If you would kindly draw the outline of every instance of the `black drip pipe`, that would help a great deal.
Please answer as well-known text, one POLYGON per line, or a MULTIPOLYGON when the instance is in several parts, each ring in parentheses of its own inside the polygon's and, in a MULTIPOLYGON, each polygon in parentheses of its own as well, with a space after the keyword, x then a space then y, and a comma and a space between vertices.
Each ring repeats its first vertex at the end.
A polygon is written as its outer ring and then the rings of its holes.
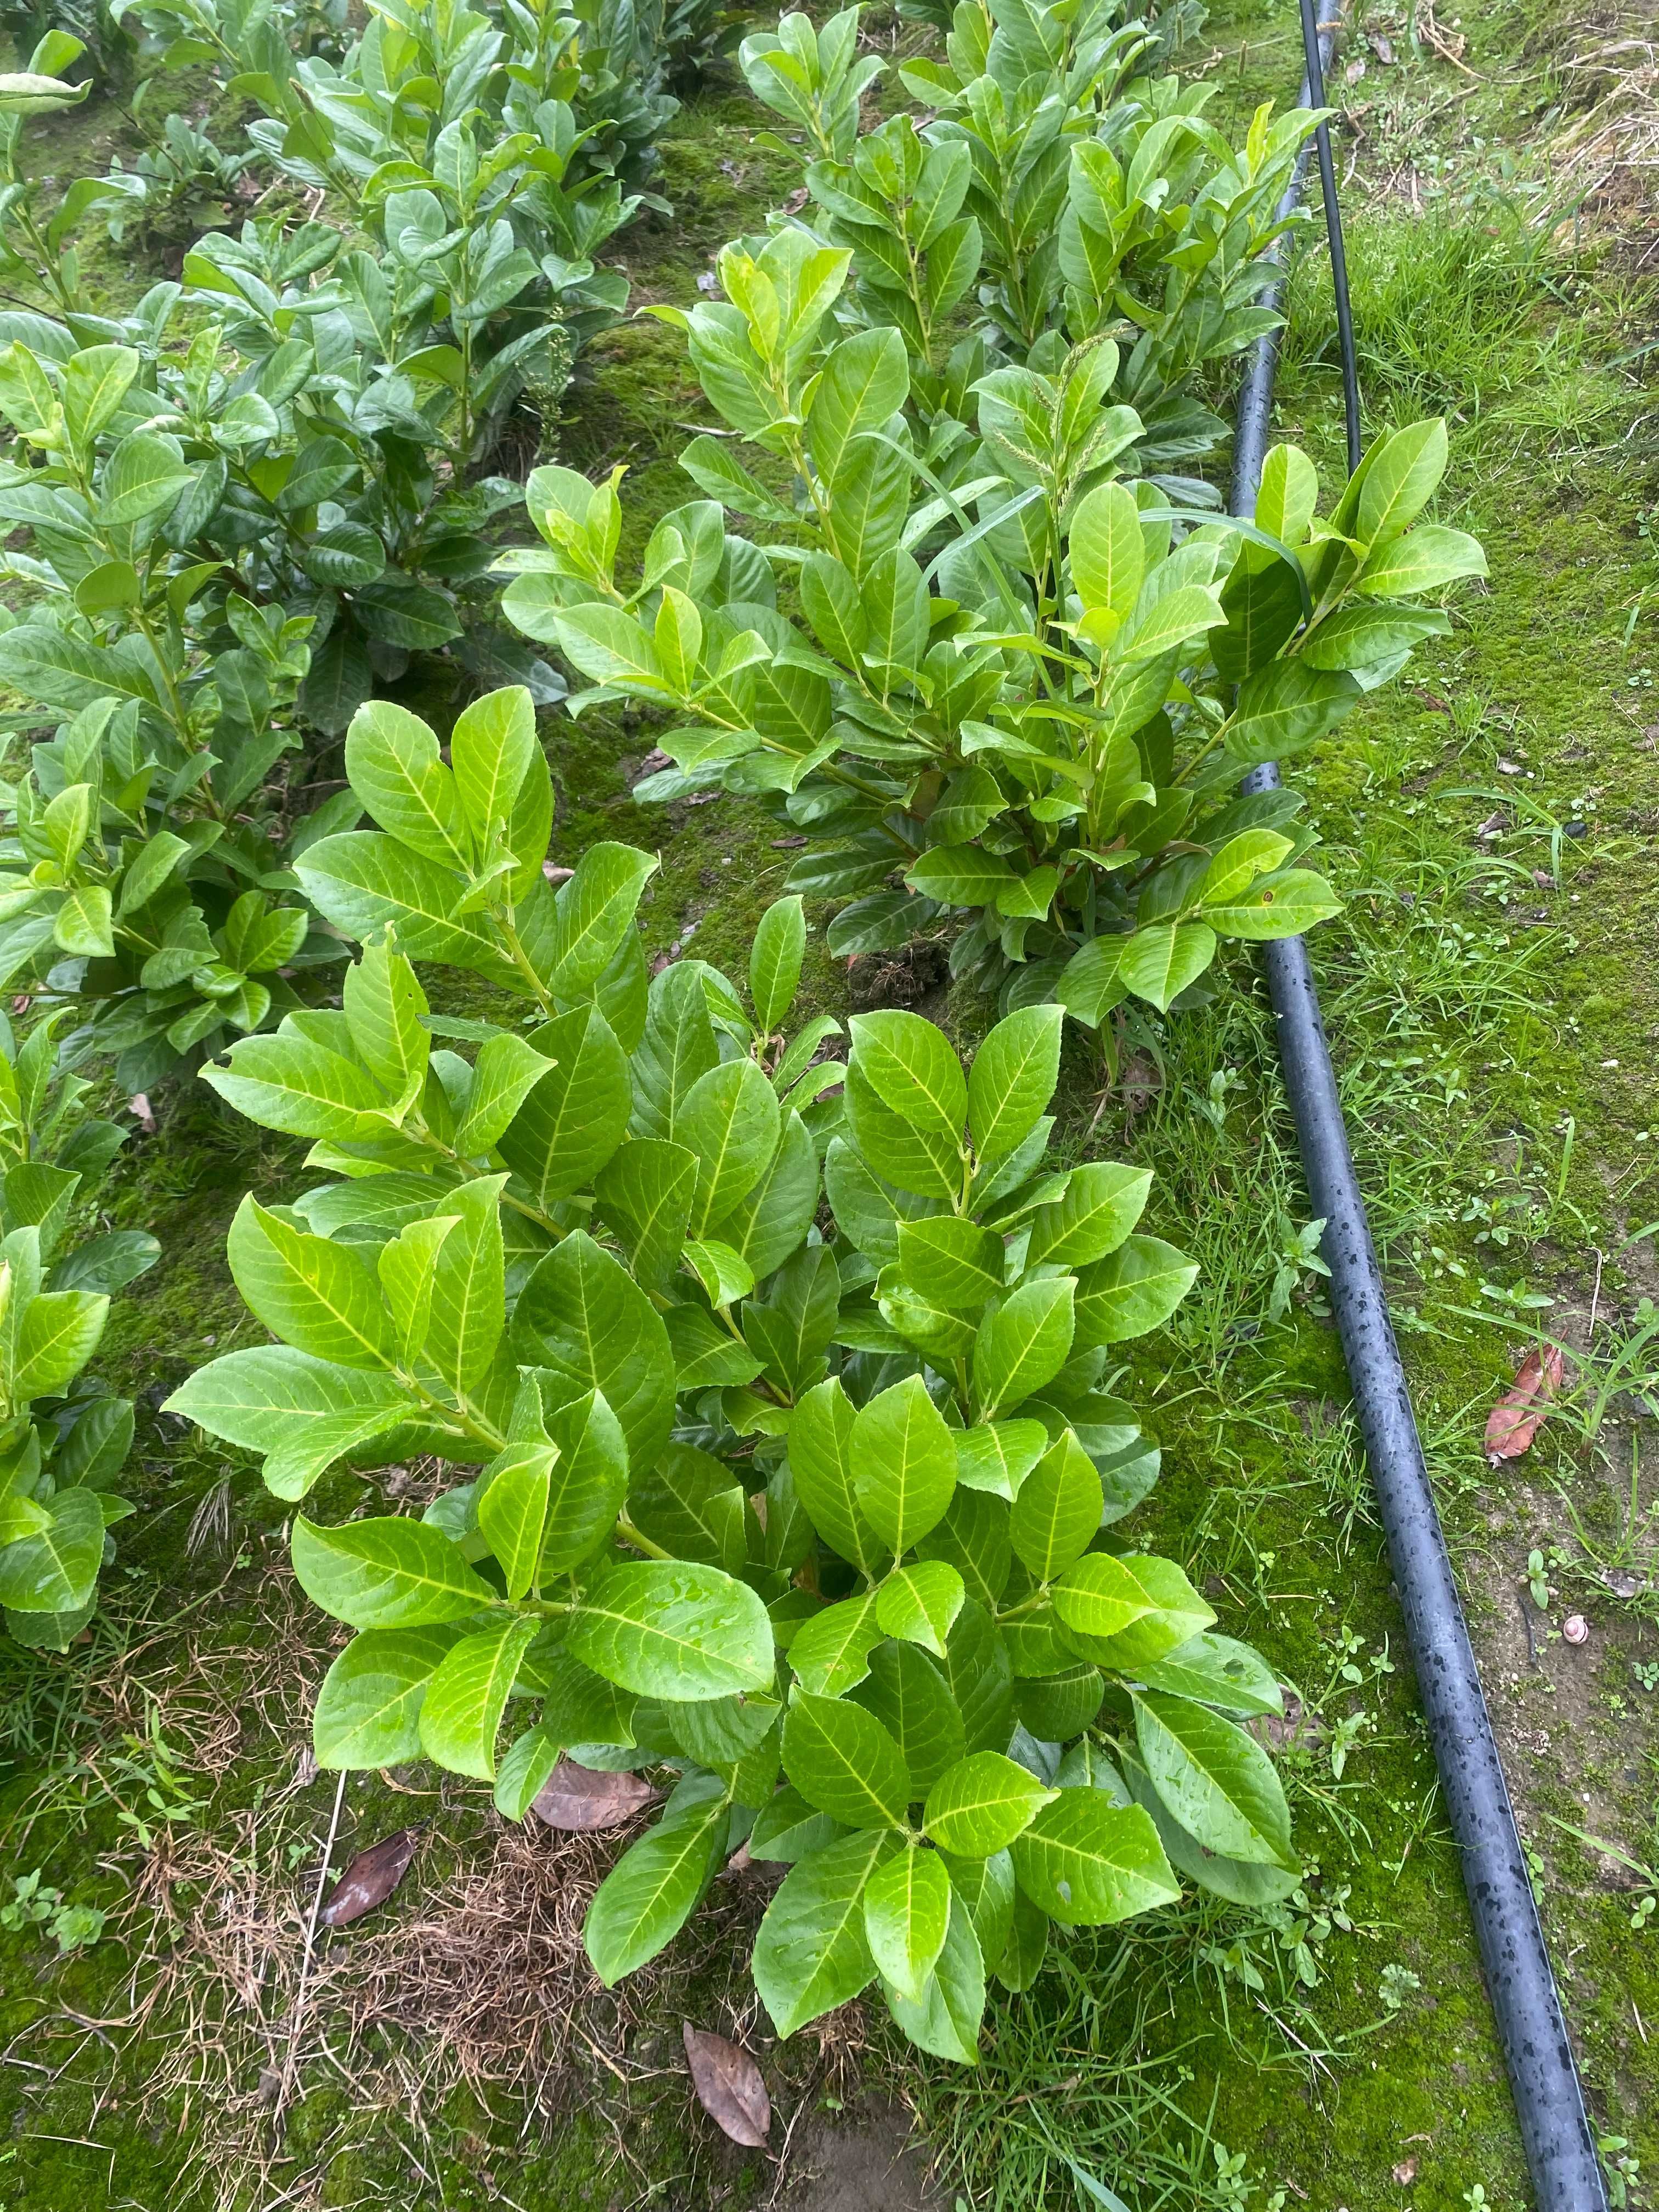
MULTIPOLYGON (((1261 946, 1285 1084, 1315 1217, 1326 1220, 1321 1252, 1331 1272, 1329 1289, 1450 1826, 1460 1849, 1476 1935, 1540 2212, 1607 2212, 1607 2191, 1498 1753, 1437 1512, 1356 1173, 1304 940, 1297 937, 1261 946)), ((1231 501, 1234 514, 1252 519, 1267 440, 1279 338, 1273 332, 1254 348, 1237 413, 1231 501)), ((1351 469, 1358 460, 1358 394, 1328 143, 1319 146, 1343 356, 1351 469)), ((1312 0, 1301 0, 1308 70, 1303 102, 1316 106, 1337 26, 1315 26, 1312 0)), ((1309 159, 1305 147, 1279 210, 1288 216, 1299 201, 1309 159)), ((1246 779, 1246 791, 1275 787, 1279 776, 1270 763, 1246 779)), ((1281 275, 1264 300, 1277 307, 1285 282, 1281 275)))

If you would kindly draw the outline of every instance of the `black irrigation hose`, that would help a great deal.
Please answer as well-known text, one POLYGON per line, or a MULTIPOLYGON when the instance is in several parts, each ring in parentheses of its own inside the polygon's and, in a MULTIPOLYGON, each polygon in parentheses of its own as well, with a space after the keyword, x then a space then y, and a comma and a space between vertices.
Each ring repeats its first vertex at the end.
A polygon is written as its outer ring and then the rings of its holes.
MULTIPOLYGON (((1283 1068, 1314 1214, 1326 1221, 1321 1251, 1330 1271, 1330 1294, 1403 1612, 1405 1627, 1452 1831, 1459 1845, 1476 1934, 1540 2212, 1607 2212, 1606 2187, 1466 1623, 1441 1528, 1349 1146, 1305 942, 1296 937, 1261 947, 1283 1068)), ((1231 501, 1233 514, 1252 519, 1267 439, 1279 342, 1275 332, 1254 348, 1237 413, 1231 501)), ((1343 357, 1350 467, 1358 460, 1358 389, 1329 145, 1322 131, 1318 147, 1343 357)), ((1301 0, 1307 72, 1302 99, 1318 106, 1337 25, 1315 25, 1314 0, 1301 0)), ((1309 161, 1304 148, 1279 210, 1288 216, 1299 201, 1309 161)), ((1278 770, 1269 763, 1246 779, 1246 791, 1275 787, 1278 770)), ((1276 307, 1285 289, 1281 275, 1265 299, 1276 307)))

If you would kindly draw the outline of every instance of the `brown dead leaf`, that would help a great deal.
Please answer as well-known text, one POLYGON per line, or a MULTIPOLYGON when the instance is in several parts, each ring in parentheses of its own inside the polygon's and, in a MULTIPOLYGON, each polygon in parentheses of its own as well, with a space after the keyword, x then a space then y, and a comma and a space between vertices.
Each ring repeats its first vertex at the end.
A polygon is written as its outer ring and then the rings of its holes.
POLYGON ((132 1096, 129 1102, 129 1109, 136 1118, 143 1133, 147 1135, 154 1135, 157 1124, 147 1094, 141 1092, 132 1096))
POLYGON ((1487 817, 1473 833, 1477 840, 1488 841, 1498 838, 1510 827, 1509 817, 1499 811, 1487 817))
POLYGON ((542 862, 542 872, 544 878, 549 884, 557 887, 571 879, 575 871, 570 867, 558 865, 548 860, 542 862))
POLYGON ((688 2021, 683 2023, 684 2041, 696 2094, 703 2108, 731 2140, 745 2147, 764 2148, 769 2136, 771 2112, 769 2095, 757 2064, 742 2048, 722 2036, 697 2029, 688 2021))
POLYGON ((11 1011, 14 1016, 20 1016, 27 1012, 33 1002, 30 995, 27 994, 21 994, 14 996, 11 1002, 11 1011))
POLYGON ((1528 1353, 1517 1371, 1514 1383, 1493 1407, 1486 1424, 1484 1450, 1492 1465, 1520 1456, 1528 1450, 1547 1413, 1549 1402, 1562 1387, 1563 1363, 1561 1352, 1552 1345, 1528 1353))
POLYGON ((1376 33, 1367 33, 1366 42, 1377 60, 1385 65, 1392 65, 1395 58, 1392 44, 1386 35, 1376 33))
POLYGON ((1415 2179, 1418 2172, 1418 2162, 1415 2157, 1409 2157, 1395 2165, 1392 2169, 1392 2177, 1395 2183, 1402 2187, 1409 2185, 1415 2179))
POLYGON ((589 1770, 562 1759, 532 1803, 532 1809, 545 1825, 562 1831, 586 1832, 614 1827, 629 1820, 659 1794, 635 1774, 589 1770))
POLYGON ((413 1856, 420 1831, 413 1827, 398 1830, 355 1856, 320 1911, 319 1917, 323 1924, 335 1928, 355 1921, 384 1902, 398 1887, 413 1856))

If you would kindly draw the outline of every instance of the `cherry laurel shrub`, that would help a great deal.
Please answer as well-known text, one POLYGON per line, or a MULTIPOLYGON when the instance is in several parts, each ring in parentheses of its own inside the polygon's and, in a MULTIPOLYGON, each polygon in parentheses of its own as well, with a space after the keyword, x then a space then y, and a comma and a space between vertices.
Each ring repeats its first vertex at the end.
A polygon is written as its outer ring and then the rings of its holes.
POLYGON ((121 1127, 86 1113, 90 1084, 57 1067, 58 1016, 39 1020, 21 1046, 0 1014, 0 1607, 10 1638, 27 1645, 63 1650, 93 1615, 100 1572, 114 1555, 109 1528, 135 1510, 112 1486, 129 1455, 133 1434, 133 1407, 82 1375, 101 1340, 112 1295, 155 1264, 161 1248, 148 1232, 121 1229, 75 1240, 73 1211, 84 1183, 101 1176, 125 1139, 121 1127))
MULTIPOLYGON (((1325 878, 1299 863, 1314 842, 1295 792, 1237 793, 1248 769, 1308 750, 1450 621, 1430 599, 1486 565, 1474 538, 1419 519, 1446 465, 1445 426, 1426 420, 1379 439, 1326 517, 1313 463, 1291 445, 1268 454, 1255 523, 1177 507, 1146 477, 1127 483, 1139 418, 1109 399, 1119 350, 1103 338, 1065 351, 1051 374, 1010 368, 981 380, 974 483, 940 494, 905 408, 910 374, 896 331, 837 335, 833 318, 849 258, 787 228, 757 248, 728 246, 719 265, 732 305, 690 311, 691 355, 711 400, 758 449, 787 456, 805 511, 765 495, 725 444, 720 500, 775 526, 763 547, 731 538, 714 499, 690 502, 658 525, 637 576, 617 573, 618 495, 556 465, 533 471, 526 498, 544 544, 507 555, 506 616, 589 679, 569 708, 625 699, 672 718, 659 744, 678 765, 639 788, 660 799, 714 785, 757 799, 809 836, 788 886, 808 896, 851 899, 830 926, 830 948, 844 955, 893 945, 958 909, 951 972, 1002 991, 1004 1006, 1054 998, 1089 1025, 1128 999, 1165 1010, 1212 965, 1220 941, 1297 935, 1340 908, 1325 878)), ((718 485, 704 437, 682 457, 706 490, 718 485)))
POLYGON ((971 2063, 989 1973, 1023 1989, 1039 1970, 1050 1927, 1114 1923, 1176 1899, 1181 1873, 1231 1899, 1281 1897, 1297 1879, 1287 1807, 1270 1758, 1238 1721, 1281 1703, 1263 1660, 1226 1638, 1183 1571, 1117 1534, 1156 1478, 1158 1456, 1113 1388, 1115 1347, 1164 1321, 1197 1273, 1183 1254, 1137 1230, 1151 1175, 1110 1163, 1046 1170, 1062 1012, 1023 1008, 990 1030, 967 1070, 933 1024, 892 1011, 855 1018, 847 1062, 827 1057, 836 1021, 788 1030, 807 934, 799 897, 760 917, 744 994, 708 964, 683 959, 647 981, 634 913, 653 862, 617 844, 592 848, 556 896, 542 879, 547 823, 529 695, 507 690, 467 710, 444 764, 426 726, 385 703, 356 716, 348 756, 355 790, 380 827, 313 847, 306 887, 326 915, 365 940, 337 1011, 290 1012, 276 1033, 238 1042, 207 1079, 255 1121, 311 1138, 316 1179, 289 1205, 243 1200, 228 1247, 240 1292, 276 1341, 216 1358, 169 1401, 214 1435, 263 1454, 269 1486, 297 1503, 332 1464, 437 1453, 461 1474, 422 1514, 293 1522, 295 1571, 314 1601, 356 1631, 321 1686, 313 1727, 321 1764, 371 1769, 423 1756, 493 1784, 501 1812, 522 1818, 558 1760, 676 1773, 664 1813, 599 1887, 586 1923, 589 1957, 611 1984, 672 1938, 734 1849, 789 1865, 755 1944, 756 1984, 782 2034, 879 1983, 894 2017, 922 2048, 971 2063), (506 981, 530 1002, 527 1028, 431 1016, 410 952, 506 981))

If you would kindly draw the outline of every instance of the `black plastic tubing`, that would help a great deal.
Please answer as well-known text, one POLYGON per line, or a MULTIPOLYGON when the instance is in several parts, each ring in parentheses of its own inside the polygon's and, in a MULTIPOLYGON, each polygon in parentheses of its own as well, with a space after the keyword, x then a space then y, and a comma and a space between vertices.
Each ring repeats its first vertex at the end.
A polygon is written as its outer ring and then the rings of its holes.
MULTIPOLYGON (((1305 942, 1298 937, 1261 946, 1285 1080, 1314 1215, 1326 1221, 1321 1252, 1330 1270, 1330 1295, 1403 1613, 1405 1628, 1451 1827, 1459 1847, 1486 1981, 1504 2052, 1539 2212, 1607 2212, 1607 2195, 1499 1757, 1431 1488, 1352 1155, 1305 942)), ((1254 348, 1237 411, 1231 496, 1233 514, 1252 520, 1268 434, 1279 341, 1273 332, 1254 348)), ((1328 144, 1319 148, 1342 340, 1351 465, 1358 454, 1358 397, 1328 144)), ((1301 0, 1309 70, 1301 97, 1316 106, 1334 44, 1335 24, 1314 25, 1313 0, 1301 0)), ((1279 210, 1288 216, 1301 199, 1310 151, 1304 148, 1279 210)), ((1275 787, 1278 769, 1269 763, 1247 778, 1246 791, 1275 787)), ((1278 307, 1285 281, 1281 275, 1264 300, 1278 307)))

